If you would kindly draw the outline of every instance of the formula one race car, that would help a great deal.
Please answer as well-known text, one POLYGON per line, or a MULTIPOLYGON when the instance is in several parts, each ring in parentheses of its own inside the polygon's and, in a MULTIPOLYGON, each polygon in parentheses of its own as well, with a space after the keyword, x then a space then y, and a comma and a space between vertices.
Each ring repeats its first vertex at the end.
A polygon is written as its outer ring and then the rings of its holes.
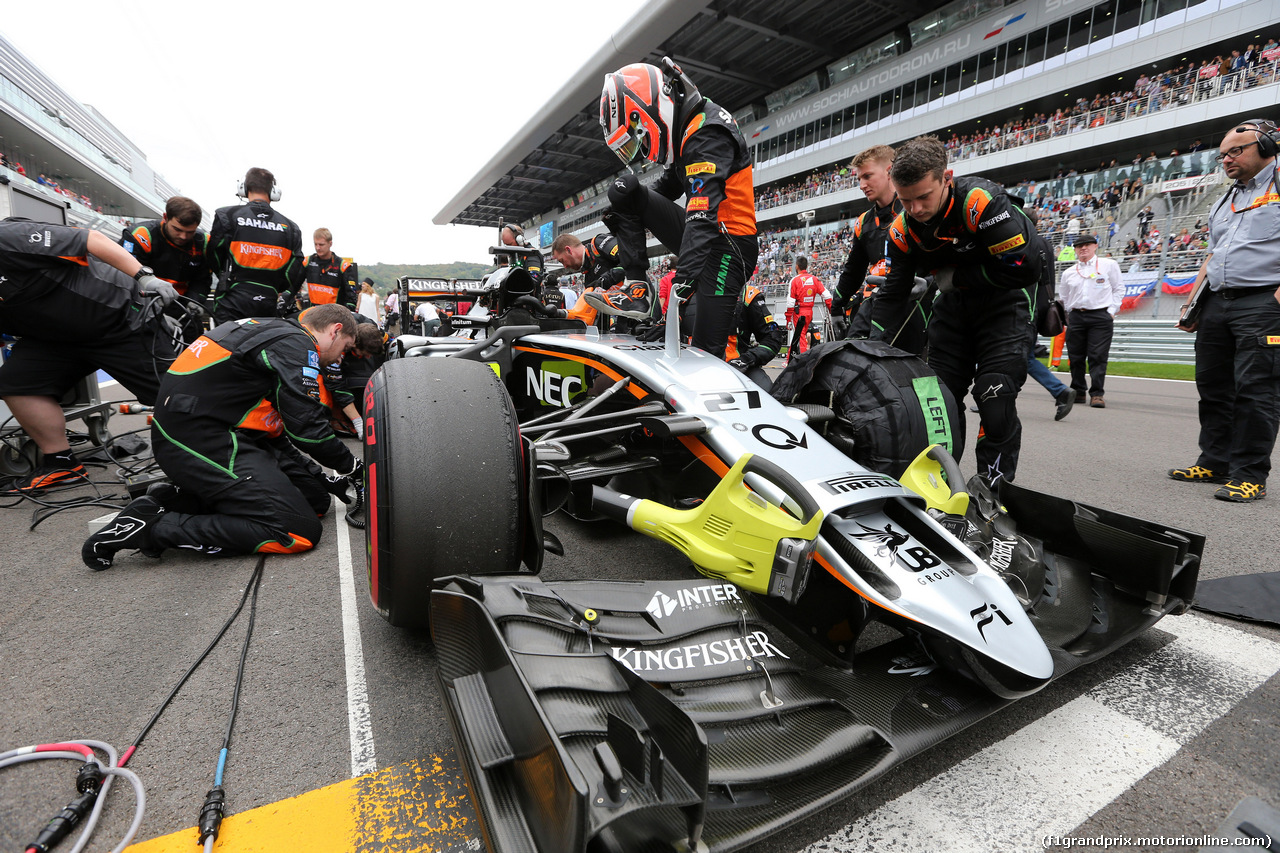
POLYGON ((496 852, 734 850, 847 795, 916 753, 1125 643, 1166 615, 1183 613, 1193 597, 1204 537, 978 477, 967 486, 943 447, 922 447, 905 469, 891 474, 860 466, 823 435, 843 420, 818 402, 784 405, 722 361, 679 342, 677 313, 669 313, 665 342, 647 343, 546 315, 521 269, 504 281, 494 321, 483 341, 399 337, 395 354, 366 389, 369 570, 373 604, 394 625, 432 629, 442 691, 488 847, 496 852), (561 546, 542 526, 543 514, 560 508, 579 518, 612 518, 681 550, 702 574, 683 581, 539 581, 542 553, 561 546), (865 642, 872 622, 894 628, 878 646, 865 642))

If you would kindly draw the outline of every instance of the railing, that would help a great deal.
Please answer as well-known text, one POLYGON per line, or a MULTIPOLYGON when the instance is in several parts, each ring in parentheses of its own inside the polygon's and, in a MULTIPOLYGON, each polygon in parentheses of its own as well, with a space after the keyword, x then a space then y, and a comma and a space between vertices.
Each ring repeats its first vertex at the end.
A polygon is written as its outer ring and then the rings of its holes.
POLYGON ((1126 361, 1191 365, 1195 364, 1194 335, 1175 329, 1173 321, 1166 319, 1119 319, 1114 326, 1114 334, 1109 356, 1111 361, 1126 361))

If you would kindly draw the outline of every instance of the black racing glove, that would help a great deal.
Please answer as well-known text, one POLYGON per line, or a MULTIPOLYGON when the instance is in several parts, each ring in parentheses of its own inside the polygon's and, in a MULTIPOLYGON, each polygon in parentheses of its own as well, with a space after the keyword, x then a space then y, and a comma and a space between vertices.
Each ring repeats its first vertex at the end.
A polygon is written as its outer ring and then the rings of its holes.
POLYGON ((727 363, 739 371, 745 374, 754 365, 749 361, 742 357, 736 357, 738 358, 729 359, 727 363))
POLYGON ((649 326, 637 329, 636 335, 637 339, 643 342, 651 343, 664 340, 666 331, 666 323, 656 323, 649 326))
POLYGON ((325 474, 321 479, 326 490, 345 504, 350 505, 354 499, 351 480, 347 476, 336 474, 325 474))
POLYGON ((679 299, 678 304, 682 313, 684 306, 692 295, 694 291, 694 284, 687 280, 673 280, 670 291, 670 298, 679 299))

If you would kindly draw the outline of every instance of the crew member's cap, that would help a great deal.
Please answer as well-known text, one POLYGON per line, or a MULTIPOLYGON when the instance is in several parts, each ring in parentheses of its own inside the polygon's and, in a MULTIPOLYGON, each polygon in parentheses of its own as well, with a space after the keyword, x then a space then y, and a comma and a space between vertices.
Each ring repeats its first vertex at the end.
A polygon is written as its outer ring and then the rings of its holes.
POLYGON ((1090 243, 1097 244, 1098 240, 1094 234, 1079 234, 1074 240, 1073 245, 1077 246, 1090 243))

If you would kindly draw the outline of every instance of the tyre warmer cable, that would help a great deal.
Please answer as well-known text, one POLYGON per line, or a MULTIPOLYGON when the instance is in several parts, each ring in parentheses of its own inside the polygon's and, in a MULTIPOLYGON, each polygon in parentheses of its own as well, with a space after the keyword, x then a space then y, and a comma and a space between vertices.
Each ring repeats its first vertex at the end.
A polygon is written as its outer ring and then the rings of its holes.
POLYGON ((226 633, 242 611, 246 600, 250 601, 250 616, 240 657, 229 719, 218 761, 214 788, 209 791, 200 814, 200 839, 207 853, 212 850, 223 815, 225 796, 222 781, 241 690, 248 650, 256 615, 256 604, 266 556, 261 554, 237 605, 210 643, 183 675, 118 761, 116 751, 110 744, 93 740, 78 740, 28 746, 0 753, 0 769, 31 761, 50 759, 71 759, 83 762, 76 781, 78 796, 52 818, 33 843, 25 847, 25 853, 48 853, 74 830, 88 813, 81 836, 68 853, 83 853, 98 822, 107 794, 115 777, 122 776, 130 782, 135 794, 135 815, 123 839, 111 852, 122 853, 136 835, 145 812, 145 793, 140 778, 124 766, 136 752, 149 732, 186 682, 226 633), (106 767, 96 755, 94 749, 104 751, 109 758, 106 767))
POLYGON ((111 853, 121 853, 130 843, 140 827, 145 810, 145 792, 138 775, 117 765, 115 750, 109 744, 92 740, 77 740, 24 747, 0 753, 0 769, 22 763, 47 759, 69 759, 84 762, 77 776, 76 784, 79 795, 52 819, 33 843, 25 848, 26 853, 46 853, 67 836, 89 811, 89 817, 79 838, 69 853, 80 853, 87 846, 105 803, 105 797, 116 775, 128 779, 135 793, 135 813, 125 836, 111 853), (104 767, 94 752, 95 748, 108 754, 108 764, 104 767))
POLYGON ((205 853, 211 853, 225 812, 225 793, 222 783, 243 682, 246 661, 256 618, 256 608, 265 556, 261 556, 249 584, 252 589, 248 622, 241 652, 226 731, 217 762, 214 782, 201 809, 198 824, 201 842, 205 853))

